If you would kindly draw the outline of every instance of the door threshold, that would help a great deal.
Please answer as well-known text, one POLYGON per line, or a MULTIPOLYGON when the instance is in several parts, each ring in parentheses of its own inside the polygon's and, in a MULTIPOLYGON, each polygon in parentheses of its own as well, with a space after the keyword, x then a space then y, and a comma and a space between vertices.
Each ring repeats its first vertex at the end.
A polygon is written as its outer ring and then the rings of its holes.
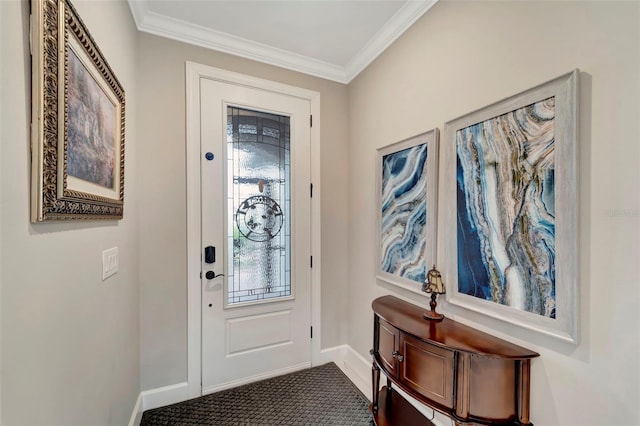
POLYGON ((311 362, 305 362, 281 369, 275 370, 269 372, 247 377, 242 379, 232 381, 217 385, 205 387, 202 388, 202 395, 206 395, 220 391, 244 385, 250 383, 279 376, 290 373, 309 368, 311 367, 311 362))

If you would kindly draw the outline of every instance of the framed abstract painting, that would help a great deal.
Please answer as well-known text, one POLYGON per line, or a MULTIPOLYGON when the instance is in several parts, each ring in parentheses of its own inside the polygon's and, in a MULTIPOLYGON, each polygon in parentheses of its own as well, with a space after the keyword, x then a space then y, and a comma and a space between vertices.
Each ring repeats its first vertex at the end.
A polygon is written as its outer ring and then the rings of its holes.
POLYGON ((124 182, 125 100, 124 90, 69 0, 32 0, 32 128, 31 141, 32 163, 32 187, 31 222, 69 220, 121 219, 123 215, 124 182))
POLYGON ((377 253, 376 274, 377 278, 415 292, 421 293, 422 284, 426 281, 428 270, 435 264, 436 256, 438 153, 439 133, 438 128, 416 136, 378 149, 376 169, 377 183, 377 253))
POLYGON ((453 304, 573 343, 577 343, 579 310, 578 278, 578 172, 577 155, 579 70, 575 70, 541 85, 446 123, 445 128, 445 176, 443 190, 450 195, 446 208, 447 228, 445 244, 445 276, 448 281, 447 300, 453 304))

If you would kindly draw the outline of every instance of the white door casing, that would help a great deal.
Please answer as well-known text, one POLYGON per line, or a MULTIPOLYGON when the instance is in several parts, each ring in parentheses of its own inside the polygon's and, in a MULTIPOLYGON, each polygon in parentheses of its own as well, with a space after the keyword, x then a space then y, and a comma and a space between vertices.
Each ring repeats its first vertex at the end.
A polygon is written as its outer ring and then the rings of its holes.
POLYGON ((291 121, 292 135, 308 137, 312 143, 300 146, 298 154, 307 158, 306 163, 292 172, 293 191, 308 194, 310 181, 319 182, 319 93, 187 62, 187 175, 188 247, 188 396, 192 397, 308 366, 317 364, 320 354, 320 254, 319 185, 314 186, 314 198, 294 207, 302 218, 310 218, 310 233, 293 241, 298 266, 292 274, 292 282, 305 280, 311 285, 295 289, 294 300, 223 309, 224 278, 218 277, 211 280, 204 279, 207 269, 224 274, 223 265, 227 264, 222 232, 225 227, 223 209, 215 213, 207 206, 207 197, 218 200, 224 200, 223 184, 211 194, 202 182, 220 181, 224 167, 214 166, 215 159, 224 159, 223 142, 207 147, 204 135, 217 134, 217 141, 226 141, 226 130, 222 125, 228 105, 289 115, 288 110, 303 107, 307 111, 294 113, 291 121), (202 248, 210 244, 216 246, 216 263, 212 265, 201 264, 202 248), (311 306, 311 317, 295 308, 295 303, 311 306), (200 215, 200 210, 220 226, 208 226, 200 215), (214 152, 214 161, 204 160, 204 152, 214 152), (309 340, 309 325, 313 326, 315 339, 309 340), (309 128, 309 112, 313 115, 314 127, 309 128), (310 255, 313 255, 314 269, 308 268, 310 255), (201 111, 210 119, 201 121, 201 111), (201 92, 215 95, 202 97, 201 92), (214 244, 203 239, 216 239, 214 244))

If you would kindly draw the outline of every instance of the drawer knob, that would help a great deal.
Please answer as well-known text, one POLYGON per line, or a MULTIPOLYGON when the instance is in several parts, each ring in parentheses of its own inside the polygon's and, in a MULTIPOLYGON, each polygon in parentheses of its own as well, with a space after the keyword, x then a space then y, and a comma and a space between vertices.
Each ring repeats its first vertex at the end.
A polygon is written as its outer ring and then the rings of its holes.
POLYGON ((403 355, 394 350, 392 353, 392 357, 397 359, 399 361, 397 362, 402 362, 404 358, 403 355))

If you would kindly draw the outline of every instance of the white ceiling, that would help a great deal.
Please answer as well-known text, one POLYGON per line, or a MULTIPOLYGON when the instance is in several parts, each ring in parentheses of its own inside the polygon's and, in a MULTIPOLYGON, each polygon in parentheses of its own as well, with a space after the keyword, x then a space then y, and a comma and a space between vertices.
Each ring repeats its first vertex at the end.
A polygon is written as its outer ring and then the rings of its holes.
POLYGON ((138 30, 270 64, 343 83, 348 83, 368 65, 433 5, 438 0, 128 0, 138 30))

